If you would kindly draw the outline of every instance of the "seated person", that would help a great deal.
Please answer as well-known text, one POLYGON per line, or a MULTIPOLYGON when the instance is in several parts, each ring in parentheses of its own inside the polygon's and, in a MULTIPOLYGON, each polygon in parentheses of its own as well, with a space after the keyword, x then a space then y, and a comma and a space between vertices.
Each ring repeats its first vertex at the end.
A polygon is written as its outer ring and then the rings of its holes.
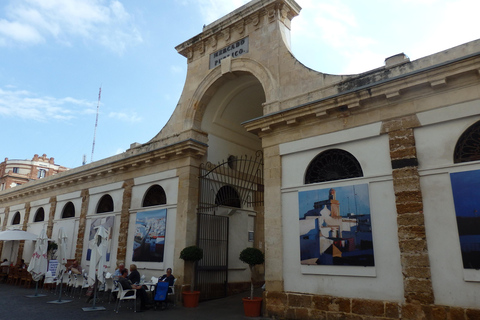
POLYGON ((114 275, 115 276, 119 277, 122 276, 123 270, 127 271, 128 274, 128 272, 125 268, 125 266, 123 262, 119 262, 118 264, 118 268, 115 270, 114 275))
POLYGON ((6 259, 4 259, 2 263, 1 262, 0 266, 7 266, 7 268, 10 264, 8 260, 6 259))
POLYGON ((132 284, 139 284, 141 279, 140 274, 137 269, 137 267, 135 264, 131 264, 130 267, 130 273, 127 277, 128 281, 129 279, 132 284))
POLYGON ((26 265, 24 259, 21 259, 20 263, 16 266, 20 269, 25 269, 26 267, 26 265))
POLYGON ((80 274, 82 273, 82 269, 80 265, 79 266, 78 261, 75 260, 68 268, 67 266, 67 271, 71 271, 74 274, 80 274))
MULTIPOLYGON (((169 283, 169 287, 174 285, 174 282, 175 278, 172 274, 172 270, 171 268, 167 268, 166 273, 167 274, 165 274, 159 278, 158 282, 167 282, 169 283)), ((168 290, 168 293, 171 293, 172 291, 172 289, 170 287, 168 290)))
MULTIPOLYGON (((140 299, 141 303, 141 310, 146 310, 148 309, 146 305, 148 300, 148 297, 146 292, 144 288, 140 285, 132 284, 129 279, 128 281, 128 277, 127 275, 128 271, 125 269, 121 277, 119 277, 119 283, 122 287, 125 290, 132 289, 136 289, 137 291, 137 295, 140 299)), ((128 296, 133 295, 133 291, 132 293, 127 293, 126 296, 128 296)))

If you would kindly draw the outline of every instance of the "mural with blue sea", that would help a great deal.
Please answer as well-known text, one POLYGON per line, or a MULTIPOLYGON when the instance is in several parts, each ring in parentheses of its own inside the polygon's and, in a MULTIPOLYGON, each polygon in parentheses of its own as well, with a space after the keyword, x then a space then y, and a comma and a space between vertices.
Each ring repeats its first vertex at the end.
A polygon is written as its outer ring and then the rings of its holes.
POLYGON ((159 210, 155 210, 138 212, 136 216, 136 228, 134 236, 133 261, 163 262, 164 258, 167 210, 165 209, 161 209, 159 210))

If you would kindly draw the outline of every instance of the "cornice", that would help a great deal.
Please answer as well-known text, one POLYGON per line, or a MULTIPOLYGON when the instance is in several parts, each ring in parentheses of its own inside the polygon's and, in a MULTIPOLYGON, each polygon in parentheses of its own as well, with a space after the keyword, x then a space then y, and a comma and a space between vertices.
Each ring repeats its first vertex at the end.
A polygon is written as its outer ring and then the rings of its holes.
POLYGON ((254 30, 259 28, 264 25, 277 21, 281 21, 285 24, 299 14, 301 8, 294 0, 257 0, 243 6, 224 17, 204 27, 203 32, 175 47, 178 53, 188 58, 189 62, 195 57, 210 53, 215 51, 222 46, 232 43, 247 36, 248 30, 254 30))
POLYGON ((147 152, 130 156, 120 160, 103 163, 101 165, 90 167, 85 166, 85 170, 81 170, 82 167, 78 170, 73 169, 44 179, 36 180, 14 188, 8 189, 0 193, 0 205, 21 199, 53 191, 60 188, 64 188, 83 183, 92 182, 100 179, 104 179, 110 176, 144 168, 150 166, 177 160, 186 157, 192 157, 196 158, 201 157, 205 154, 208 146, 201 142, 192 139, 188 139, 177 143, 147 152))
MULTIPOLYGON (((360 112, 370 106, 372 100, 379 106, 391 103, 397 103, 407 96, 411 99, 417 90, 417 96, 425 94, 421 89, 427 88, 432 92, 450 88, 455 85, 452 80, 463 76, 472 75, 478 79, 480 72, 480 52, 465 57, 389 78, 369 82, 366 76, 362 75, 345 80, 336 85, 338 93, 313 101, 272 113, 263 116, 246 122, 242 124, 249 132, 260 135, 270 134, 277 128, 299 125, 306 118, 310 119, 315 118, 325 121, 332 117, 345 117, 356 112, 360 112), (351 89, 345 90, 348 81, 351 89), (385 103, 377 103, 381 100, 385 103)), ((371 74, 370 78, 374 80, 375 74, 371 74)))

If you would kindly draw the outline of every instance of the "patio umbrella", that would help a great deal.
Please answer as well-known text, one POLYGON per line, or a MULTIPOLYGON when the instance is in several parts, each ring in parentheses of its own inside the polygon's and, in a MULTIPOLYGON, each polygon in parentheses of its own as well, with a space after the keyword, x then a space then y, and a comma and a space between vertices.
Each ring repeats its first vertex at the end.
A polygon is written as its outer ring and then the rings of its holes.
POLYGON ((104 272, 107 266, 106 263, 106 256, 108 240, 109 233, 104 226, 100 225, 100 226, 95 227, 96 233, 89 246, 91 250, 90 262, 88 278, 89 285, 94 285, 94 289, 93 306, 84 308, 82 309, 85 311, 106 310, 104 307, 96 307, 95 304, 96 303, 97 287, 98 281, 103 283, 105 280, 104 272))
MULTIPOLYGON (((38 236, 29 232, 21 230, 13 229, 15 230, 9 230, 1 231, 0 234, 0 241, 9 241, 28 240, 36 240, 38 236)), ((10 257, 10 261, 12 260, 13 248, 13 244, 12 242, 10 257)))
POLYGON ((54 301, 50 301, 47 303, 55 303, 59 304, 73 301, 71 300, 62 300, 63 275, 66 269, 67 257, 66 258, 67 250, 67 242, 68 238, 63 228, 60 227, 58 237, 58 263, 55 275, 57 279, 60 279, 60 288, 59 299, 54 301))
POLYGON ((6 230, 0 232, 0 240, 6 241, 17 240, 37 240, 38 236, 29 232, 21 230, 6 230))
POLYGON ((46 235, 45 229, 42 230, 36 241, 35 247, 29 266, 27 270, 32 275, 32 279, 36 282, 36 288, 34 297, 39 296, 37 292, 38 290, 38 281, 42 279, 45 274, 47 270, 48 258, 47 260, 48 239, 46 235))
POLYGON ((90 285, 94 284, 96 275, 99 281, 103 283, 105 281, 104 276, 104 271, 107 267, 106 262, 106 255, 108 239, 109 234, 105 227, 101 225, 96 227, 96 233, 90 244, 91 253, 89 270, 89 274, 88 276, 90 285))
POLYGON ((58 254, 57 261, 58 259, 58 264, 55 275, 58 280, 63 274, 66 269, 65 265, 67 264, 67 256, 66 258, 67 250, 67 242, 68 238, 63 228, 59 228, 58 241, 58 254))

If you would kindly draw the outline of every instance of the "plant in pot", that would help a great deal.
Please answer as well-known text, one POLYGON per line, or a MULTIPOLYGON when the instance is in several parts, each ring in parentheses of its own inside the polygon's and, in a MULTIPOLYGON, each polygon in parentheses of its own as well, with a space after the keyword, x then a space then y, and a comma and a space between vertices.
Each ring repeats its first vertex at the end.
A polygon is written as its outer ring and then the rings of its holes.
POLYGON ((251 277, 250 292, 250 297, 246 298, 243 298, 245 316, 252 317, 259 317, 261 313, 262 298, 253 296, 254 286, 253 275, 254 267, 264 263, 264 255, 262 251, 257 248, 248 247, 240 252, 239 259, 243 262, 249 265, 251 277))
POLYGON ((184 291, 182 292, 184 307, 197 307, 198 305, 200 291, 194 291, 194 264, 203 258, 203 249, 195 245, 186 247, 182 250, 180 254, 180 258, 186 262, 190 263, 191 271, 191 280, 190 291, 184 291))

